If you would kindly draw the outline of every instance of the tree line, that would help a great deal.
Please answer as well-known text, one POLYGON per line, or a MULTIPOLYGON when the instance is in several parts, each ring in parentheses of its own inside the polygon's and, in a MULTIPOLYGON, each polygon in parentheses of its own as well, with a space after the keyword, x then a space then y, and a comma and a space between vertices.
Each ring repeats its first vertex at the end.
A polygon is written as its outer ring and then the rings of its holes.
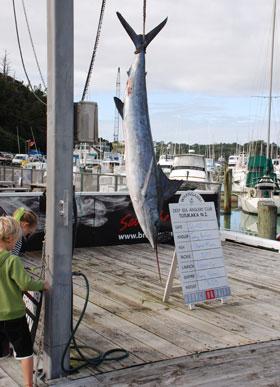
POLYGON ((46 105, 40 102, 39 99, 46 103, 46 93, 39 87, 33 87, 33 93, 24 83, 17 80, 10 74, 10 67, 6 55, 1 59, 0 74, 0 151, 7 151, 15 153, 25 153, 27 149, 27 141, 35 139, 36 143, 38 149, 45 153, 46 151, 46 130, 47 126, 46 113, 46 105))

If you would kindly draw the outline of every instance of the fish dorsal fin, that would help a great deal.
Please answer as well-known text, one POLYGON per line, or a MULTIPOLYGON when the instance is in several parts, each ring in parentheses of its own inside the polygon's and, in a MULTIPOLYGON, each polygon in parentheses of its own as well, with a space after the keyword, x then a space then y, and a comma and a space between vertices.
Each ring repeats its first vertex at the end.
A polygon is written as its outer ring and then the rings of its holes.
POLYGON ((169 198, 173 196, 180 187, 183 182, 182 180, 171 180, 165 175, 160 166, 156 166, 158 167, 158 175, 160 184, 162 189, 163 197, 164 200, 168 200, 169 198))
POLYGON ((119 98, 115 97, 114 96, 114 101, 117 109, 119 113, 123 120, 124 116, 123 111, 124 104, 119 98))

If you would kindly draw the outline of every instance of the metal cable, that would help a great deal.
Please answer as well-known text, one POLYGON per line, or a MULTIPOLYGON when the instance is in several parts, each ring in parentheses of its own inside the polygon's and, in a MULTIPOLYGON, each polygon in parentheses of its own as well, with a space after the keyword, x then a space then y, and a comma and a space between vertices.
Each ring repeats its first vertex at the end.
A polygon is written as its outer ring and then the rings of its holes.
POLYGON ((93 66, 99 41, 101 32, 101 29, 103 18, 106 2, 106 0, 103 0, 102 2, 99 20, 96 37, 93 51, 89 68, 85 84, 81 100, 84 101, 87 93, 93 68, 93 66))
POLYGON ((25 5, 24 0, 22 0, 22 4, 25 17, 27 27, 29 35, 32 48, 36 63, 40 76, 41 80, 45 90, 47 89, 47 87, 44 80, 41 69, 39 63, 35 48, 31 32, 30 27, 28 20, 26 9, 25 5))
POLYGON ((15 25, 16 31, 17 41, 21 59, 22 64, 24 72, 28 82, 29 87, 31 91, 37 100, 43 104, 46 105, 46 104, 41 98, 37 96, 32 86, 29 78, 27 73, 23 57, 20 40, 18 28, 17 18, 15 4, 15 0, 12 0, 13 4, 13 9, 15 25))

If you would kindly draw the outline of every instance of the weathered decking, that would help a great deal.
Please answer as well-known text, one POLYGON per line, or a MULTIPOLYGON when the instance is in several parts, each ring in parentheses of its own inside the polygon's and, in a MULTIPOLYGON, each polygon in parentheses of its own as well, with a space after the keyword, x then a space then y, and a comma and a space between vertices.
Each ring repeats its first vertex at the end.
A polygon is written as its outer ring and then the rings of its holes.
MULTIPOLYGON (((96 368, 88 368, 70 377, 76 381, 55 381, 54 385, 92 386, 127 385, 135 386, 139 385, 218 386, 275 386, 280 385, 280 298, 280 257, 278 253, 237 244, 230 242, 223 243, 226 266, 233 295, 223 306, 217 302, 199 306, 191 311, 184 305, 180 291, 171 296, 167 304, 162 303, 163 287, 159 284, 153 251, 147 244, 100 247, 75 250, 73 265, 75 270, 80 270, 86 274, 91 284, 90 300, 87 311, 77 335, 78 341, 84 344, 91 345, 103 351, 120 346, 131 352, 129 358, 118 362, 108 362, 96 368)), ((17 363, 9 359, 0 361, 0 386, 12 386, 21 384, 21 374, 17 363)), ((82 307, 85 290, 82 280, 76 278, 74 288, 74 314, 77 318, 82 307)), ((173 247, 163 244, 159 249, 159 253, 163 276, 166 280, 172 256, 173 247)), ((28 258, 29 262, 39 263, 37 258, 28 258)))

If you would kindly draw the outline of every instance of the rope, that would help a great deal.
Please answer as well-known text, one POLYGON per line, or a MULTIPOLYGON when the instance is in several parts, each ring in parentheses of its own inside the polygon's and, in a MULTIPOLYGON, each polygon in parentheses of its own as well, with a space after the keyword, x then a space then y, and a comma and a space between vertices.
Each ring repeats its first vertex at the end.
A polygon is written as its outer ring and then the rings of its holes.
POLYGON ((41 80, 45 90, 47 89, 43 76, 41 70, 37 56, 35 49, 34 43, 33 41, 31 32, 30 27, 28 20, 25 3, 24 4, 24 0, 22 0, 22 4, 24 12, 26 23, 29 35, 32 48, 36 63, 40 76, 41 80))
POLYGON ((145 36, 146 20, 146 11, 147 1, 145 0, 143 0, 143 38, 145 41, 145 36))
POLYGON ((87 94, 91 76, 95 59, 96 53, 97 50, 100 37, 102 24, 103 18, 106 2, 106 0, 103 0, 102 2, 99 20, 96 37, 93 51, 89 68, 85 84, 81 100, 84 101, 87 94))
POLYGON ((28 75, 27 72, 24 61, 23 56, 20 40, 18 28, 17 18, 15 4, 15 0, 13 0, 13 9, 15 25, 16 31, 17 41, 19 49, 21 60, 24 72, 28 82, 29 87, 31 91, 37 100, 41 102, 42 104, 46 105, 46 104, 41 98, 37 96, 32 86, 28 75))
MULTIPOLYGON (((41 359, 43 355, 43 341, 44 333, 43 335, 44 329, 44 314, 41 313, 41 327, 39 336, 39 340, 37 354, 35 366, 34 379, 34 386, 37 387, 38 385, 39 380, 45 375, 41 374, 40 376, 39 364, 41 359)), ((39 277, 41 279, 45 279, 46 262, 45 245, 45 236, 44 238, 42 248, 41 269, 39 277)), ((43 235, 46 235, 46 231, 45 234, 43 235)))

